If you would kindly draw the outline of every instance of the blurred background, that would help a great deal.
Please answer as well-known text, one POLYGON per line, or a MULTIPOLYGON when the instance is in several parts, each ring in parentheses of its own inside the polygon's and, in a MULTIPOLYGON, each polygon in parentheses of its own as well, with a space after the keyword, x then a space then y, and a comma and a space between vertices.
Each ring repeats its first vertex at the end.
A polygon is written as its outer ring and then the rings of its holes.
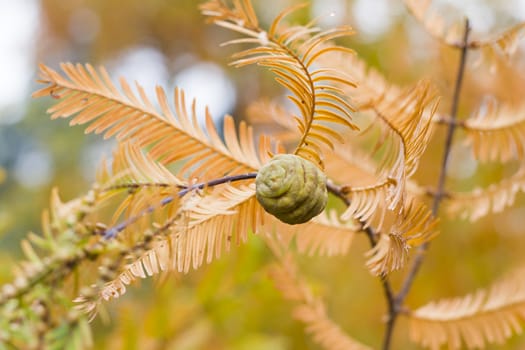
MULTIPOLYGON (((0 0, 0 283, 9 280, 14 262, 21 256, 18 242, 30 231, 39 232, 40 214, 47 205, 51 188, 57 186, 65 201, 87 192, 101 157, 110 155, 114 143, 93 135, 84 135, 82 126, 70 128, 65 120, 50 121, 45 111, 54 102, 49 99, 32 100, 30 96, 38 87, 35 81, 38 62, 59 70, 59 62, 79 62, 105 66, 113 77, 139 82, 153 95, 155 84, 171 90, 176 86, 184 88, 189 96, 197 98, 200 114, 207 104, 218 121, 227 112, 239 120, 244 117, 247 105, 261 96, 277 97, 283 94, 269 74, 253 66, 237 70, 228 66, 230 56, 238 48, 218 46, 235 35, 205 23, 197 8, 200 1, 182 0, 0 0)), ((188 276, 172 279, 153 290, 151 280, 109 307, 110 324, 95 320, 98 348, 125 349, 293 349, 316 347, 303 334, 302 326, 291 319, 288 306, 273 288, 266 275, 265 266, 271 259, 261 242, 255 236, 247 246, 188 276)), ((406 84, 424 77, 433 79, 444 95, 442 109, 447 111, 457 62, 457 52, 439 44, 409 15, 400 0, 310 0, 311 6, 294 17, 294 21, 305 23, 317 16, 325 29, 338 24, 351 24, 358 33, 348 42, 361 57, 395 83, 406 84)), ((514 208, 502 214, 492 216, 473 225, 465 222, 445 222, 442 235, 434 246, 410 301, 415 307, 433 298, 463 294, 485 285, 495 277, 520 263, 519 248, 525 248, 521 238, 525 208, 521 196, 514 208)), ((333 259, 306 258, 301 262, 312 277, 316 290, 326 297, 329 310, 345 330, 364 342, 378 347, 382 329, 380 321, 385 308, 378 281, 370 276, 363 266, 366 239, 357 239, 352 256, 333 259)), ((524 75, 523 48, 522 44, 516 58, 494 70, 492 65, 474 65, 475 53, 470 57, 473 68, 468 73, 460 117, 465 117, 480 98, 487 93, 515 102, 522 100, 524 75)), ((453 20, 468 15, 476 37, 487 37, 525 19, 525 0, 433 1, 453 20)), ((460 189, 486 184, 509 174, 508 168, 496 165, 480 167, 459 145, 455 150, 450 183, 460 189)), ((440 159, 439 133, 417 177, 425 184, 435 185, 435 166, 440 159)), ((268 24, 280 10, 297 1, 255 0, 256 9, 263 23, 268 24)), ((398 328, 397 342, 404 345, 403 321, 398 328)))

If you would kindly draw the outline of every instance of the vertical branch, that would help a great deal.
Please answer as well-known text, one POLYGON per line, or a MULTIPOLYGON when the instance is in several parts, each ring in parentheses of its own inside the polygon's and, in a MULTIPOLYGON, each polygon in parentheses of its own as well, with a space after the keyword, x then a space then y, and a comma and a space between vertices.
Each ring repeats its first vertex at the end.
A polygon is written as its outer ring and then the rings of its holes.
MULTIPOLYGON (((468 39, 470 31, 470 26, 468 18, 466 18, 463 39, 460 49, 461 49, 459 66, 456 78, 452 101, 450 116, 444 147, 444 153, 442 161, 436 190, 432 207, 432 214, 435 218, 439 211, 440 205, 445 194, 445 183, 453 137, 457 124, 456 122, 460 96, 465 70, 468 47, 468 39)), ((419 247, 413 262, 397 296, 395 296, 393 304, 389 308, 389 312, 383 344, 383 350, 390 350, 393 331, 397 317, 402 310, 403 303, 423 262, 426 253, 429 247, 429 241, 419 247)))

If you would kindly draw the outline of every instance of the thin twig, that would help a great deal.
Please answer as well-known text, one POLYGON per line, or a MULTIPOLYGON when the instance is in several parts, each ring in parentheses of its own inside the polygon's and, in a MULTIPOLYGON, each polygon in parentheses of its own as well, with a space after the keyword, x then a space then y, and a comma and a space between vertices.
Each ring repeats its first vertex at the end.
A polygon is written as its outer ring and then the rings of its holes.
MULTIPOLYGON (((445 195, 444 187, 449 161, 450 152, 453 136, 457 123, 450 123, 447 132, 444 149, 444 153, 437 187, 435 193, 432 209, 432 215, 437 216, 441 202, 445 195)), ((460 62, 455 85, 451 110, 450 117, 452 121, 456 120, 460 94, 464 73, 468 48, 467 44, 470 27, 468 19, 467 18, 465 25, 465 29, 463 41, 464 44, 461 51, 460 62)), ((415 260, 411 270, 411 274, 409 274, 397 298, 403 300, 407 293, 421 263, 425 252, 428 248, 428 243, 421 246, 415 260)))
MULTIPOLYGON (((450 152, 455 129, 459 125, 456 121, 462 84, 465 70, 467 53, 469 48, 468 43, 468 38, 470 31, 469 19, 466 19, 463 40, 462 44, 459 48, 461 49, 460 60, 454 90, 450 116, 444 148, 444 152, 437 186, 432 207, 432 215, 436 218, 441 203, 446 194, 444 188, 449 161, 450 152)), ((402 310, 404 301, 409 291, 420 268, 430 244, 427 242, 419 247, 413 262, 398 294, 396 295, 393 307, 390 311, 383 344, 383 350, 390 349, 393 330, 394 329, 395 321, 402 310)))
POLYGON ((454 124, 456 128, 457 127, 465 128, 466 124, 464 120, 457 120, 456 118, 452 118, 446 115, 439 115, 434 119, 435 123, 445 125, 454 124))
MULTIPOLYGON (((343 191, 341 186, 335 185, 332 181, 327 181, 327 190, 334 195, 339 198, 344 202, 346 206, 350 206, 350 201, 345 195, 343 191)), ((368 227, 364 221, 358 221, 361 225, 361 229, 367 236, 369 240, 372 247, 374 247, 377 243, 377 239, 376 241, 377 234, 374 229, 369 226, 368 227)))
MULTIPOLYGON (((437 190, 431 187, 428 187, 424 189, 424 195, 429 197, 431 198, 435 198, 437 191, 437 190)), ((441 196, 443 200, 444 199, 448 199, 453 197, 454 195, 454 193, 447 191, 443 191, 441 196)))
POLYGON ((111 239, 115 237, 130 225, 134 223, 144 216, 172 202, 177 198, 180 198, 193 191, 226 183, 256 178, 257 173, 248 173, 244 174, 231 176, 226 176, 206 182, 195 184, 187 187, 178 192, 176 196, 169 196, 164 198, 157 204, 148 207, 136 215, 125 220, 115 226, 108 229, 102 234, 105 239, 111 239))
POLYGON ((173 188, 185 188, 185 186, 169 184, 167 183, 149 183, 143 182, 141 183, 127 183, 112 185, 102 189, 101 192, 107 192, 121 190, 125 190, 134 191, 138 189, 147 188, 168 188, 172 187, 173 188))

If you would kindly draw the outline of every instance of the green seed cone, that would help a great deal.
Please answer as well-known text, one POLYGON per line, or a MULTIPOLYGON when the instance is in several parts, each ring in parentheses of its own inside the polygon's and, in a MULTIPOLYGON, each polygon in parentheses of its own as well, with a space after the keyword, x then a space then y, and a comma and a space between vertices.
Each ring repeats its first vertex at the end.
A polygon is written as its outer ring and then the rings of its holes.
POLYGON ((290 154, 283 154, 276 156, 260 169, 256 178, 256 197, 265 210, 287 224, 300 224, 308 221, 319 214, 325 208, 327 201, 326 175, 311 162, 298 156, 290 154))

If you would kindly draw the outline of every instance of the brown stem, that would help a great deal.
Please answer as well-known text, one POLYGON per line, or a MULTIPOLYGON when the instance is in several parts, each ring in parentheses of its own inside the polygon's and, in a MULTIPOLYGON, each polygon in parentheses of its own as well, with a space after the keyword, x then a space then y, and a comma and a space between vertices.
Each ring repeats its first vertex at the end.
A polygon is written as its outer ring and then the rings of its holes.
MULTIPOLYGON (((350 206, 350 200, 346 196, 343 191, 341 186, 335 185, 332 181, 327 181, 327 190, 339 198, 344 202, 346 206, 350 206)), ((366 225, 366 222, 360 221, 361 226, 361 230, 366 234, 369 240, 372 247, 374 247, 377 243, 376 239, 377 235, 374 229, 366 225)))
POLYGON ((439 116, 435 119, 435 123, 444 125, 455 124, 455 127, 459 127, 464 128, 466 127, 465 121, 463 120, 458 120, 445 115, 437 115, 439 116))
MULTIPOLYGON (((441 203, 446 194, 444 188, 449 161, 450 151, 455 130, 458 125, 457 121, 457 116, 460 94, 465 70, 466 60, 468 49, 468 38, 470 31, 469 19, 466 19, 462 45, 459 47, 461 50, 459 66, 456 78, 450 116, 444 148, 444 153, 442 161, 436 190, 432 207, 432 213, 434 217, 437 216, 439 209, 441 203)), ((427 242, 419 247, 413 262, 399 292, 394 299, 394 305, 389 311, 389 315, 383 345, 383 350, 388 350, 391 346, 391 341, 396 319, 402 310, 404 301, 409 291, 420 268, 430 244, 427 242)))
POLYGON ((122 190, 127 190, 132 192, 144 188, 168 188, 172 187, 173 188, 185 188, 184 186, 176 185, 165 183, 149 183, 143 182, 141 183, 128 183, 112 185, 105 188, 100 191, 102 192, 106 192, 122 190))
POLYGON ((226 176, 206 182, 199 183, 185 188, 179 191, 176 196, 168 196, 163 199, 156 205, 149 206, 141 212, 134 216, 129 218, 114 226, 106 230, 103 234, 105 239, 111 239, 117 236, 122 231, 142 217, 172 202, 177 198, 180 198, 192 191, 193 191, 226 183, 255 178, 258 173, 248 173, 246 174, 226 176))

